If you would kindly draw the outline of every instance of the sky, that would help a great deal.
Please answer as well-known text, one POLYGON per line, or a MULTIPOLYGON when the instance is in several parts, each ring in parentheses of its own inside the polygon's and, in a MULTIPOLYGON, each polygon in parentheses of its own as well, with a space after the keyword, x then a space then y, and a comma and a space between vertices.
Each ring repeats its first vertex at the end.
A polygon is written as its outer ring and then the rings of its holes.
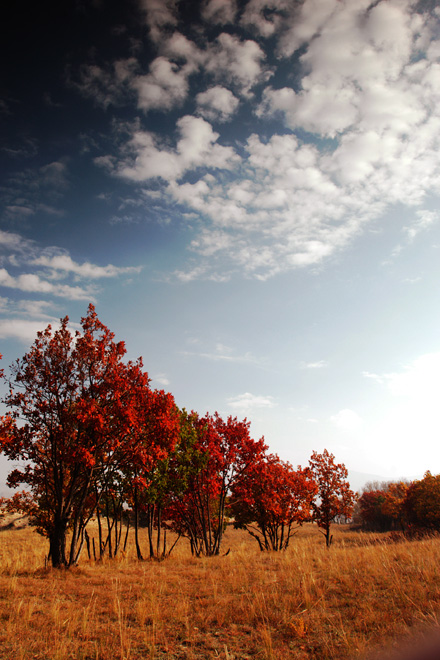
MULTIPOLYGON (((393 479, 440 472, 440 20, 440 6, 430 0, 126 0, 65 0, 6 4, 0 11, 2 61, 6 64, 0 84, 0 348, 3 369, 27 352, 38 331, 68 315, 74 330, 92 302, 101 320, 126 344, 128 360, 142 356, 153 386, 172 392, 179 407, 250 419, 252 436, 265 439, 271 451, 294 464, 306 465, 313 450, 329 449, 352 473, 393 479)), ((0 458, 0 488, 10 465, 0 458)))

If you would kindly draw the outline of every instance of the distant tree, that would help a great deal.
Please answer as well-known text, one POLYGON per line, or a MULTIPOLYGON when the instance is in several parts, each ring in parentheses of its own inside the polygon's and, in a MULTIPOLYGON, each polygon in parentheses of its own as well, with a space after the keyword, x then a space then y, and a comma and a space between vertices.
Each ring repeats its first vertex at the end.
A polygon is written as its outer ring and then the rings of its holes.
POLYGON ((383 506, 386 500, 386 494, 384 490, 363 491, 356 504, 356 519, 359 518, 360 526, 367 531, 386 531, 390 529, 391 523, 390 517, 384 514, 383 510, 383 506))
POLYGON ((326 539, 326 546, 330 547, 333 538, 330 533, 331 523, 339 516, 350 517, 353 510, 355 496, 347 480, 348 472, 344 464, 336 464, 334 455, 329 453, 326 448, 322 454, 313 451, 309 464, 312 474, 317 486, 317 499, 313 505, 313 518, 317 523, 326 539))
POLYGON ((440 531, 440 475, 433 476, 428 470, 422 479, 414 481, 408 488, 404 503, 404 507, 407 521, 410 526, 423 530, 436 531, 440 531))
POLYGON ((235 527, 244 529, 257 540, 260 550, 270 550, 277 551, 287 549, 291 538, 302 523, 312 519, 312 503, 317 489, 309 468, 303 469, 299 466, 296 471, 289 463, 281 461, 276 455, 268 455, 255 462, 242 478, 232 489, 230 510, 233 517, 235 527))
POLYGON ((366 485, 355 506, 355 518, 357 523, 365 530, 382 532, 400 529, 404 530, 405 518, 404 503, 409 484, 403 481, 393 482, 370 483, 366 485))
POLYGON ((148 377, 142 370, 141 361, 124 363, 124 342, 115 343, 113 334, 99 320, 91 304, 86 317, 81 320, 82 332, 71 333, 68 328, 68 317, 62 318, 60 328, 55 331, 49 325, 45 331, 39 332, 31 350, 13 364, 9 393, 4 400, 11 413, 0 421, 0 449, 9 459, 24 462, 26 466, 12 471, 7 479, 10 486, 27 485, 38 510, 34 513, 39 530, 49 538, 51 560, 54 567, 69 566, 77 562, 84 538, 85 526, 95 510, 105 489, 107 475, 125 461, 127 446, 137 424, 135 402, 139 392, 148 389, 148 377))

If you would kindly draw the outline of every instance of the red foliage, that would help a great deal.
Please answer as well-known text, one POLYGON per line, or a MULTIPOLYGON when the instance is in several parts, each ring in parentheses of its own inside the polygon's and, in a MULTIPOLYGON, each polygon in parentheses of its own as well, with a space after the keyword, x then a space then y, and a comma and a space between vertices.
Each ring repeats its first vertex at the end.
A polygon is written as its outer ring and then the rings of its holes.
POLYGON ((216 412, 212 417, 208 414, 201 418, 194 412, 188 416, 188 423, 192 429, 192 434, 187 428, 181 447, 175 458, 175 468, 182 490, 171 501, 168 510, 169 515, 173 521, 173 528, 190 539, 193 554, 215 555, 219 553, 224 530, 227 500, 228 493, 241 481, 246 473, 265 451, 264 440, 254 441, 250 436, 249 429, 250 423, 230 416, 225 422, 216 412))
POLYGON ((331 545, 332 537, 330 533, 331 523, 339 516, 349 517, 352 513, 355 498, 347 480, 348 472, 344 464, 336 464, 334 455, 329 453, 326 448, 322 454, 313 451, 309 464, 318 489, 318 500, 314 505, 313 518, 324 532, 327 548, 331 545))
POLYGON ((246 529, 257 541, 261 550, 282 550, 287 548, 297 526, 311 519, 313 500, 317 490, 309 469, 300 467, 295 471, 289 463, 281 461, 276 455, 268 455, 254 464, 232 491, 232 504, 231 511, 235 521, 235 526, 246 529))
POLYGON ((59 330, 53 331, 51 326, 39 333, 29 352, 13 366, 11 391, 4 401, 12 411, 11 416, 3 419, 0 428, 0 449, 9 459, 27 462, 26 468, 14 471, 9 478, 9 485, 27 484, 44 516, 44 523, 40 526, 50 541, 50 553, 54 566, 69 565, 77 561, 86 522, 94 511, 105 484, 106 474, 124 462, 129 442, 139 426, 139 409, 136 404, 139 393, 149 390, 148 374, 143 373, 141 361, 124 364, 122 360, 126 350, 123 342, 115 343, 113 334, 98 319, 94 308, 90 304, 87 316, 81 320, 82 332, 73 334, 68 330, 68 317, 62 319, 59 330), (69 558, 66 557, 66 536, 68 528, 72 531, 69 558))

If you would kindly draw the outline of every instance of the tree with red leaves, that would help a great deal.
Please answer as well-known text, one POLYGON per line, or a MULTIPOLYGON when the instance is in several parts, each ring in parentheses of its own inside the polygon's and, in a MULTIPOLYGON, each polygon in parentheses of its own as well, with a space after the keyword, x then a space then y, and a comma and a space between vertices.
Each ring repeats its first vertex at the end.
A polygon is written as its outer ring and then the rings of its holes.
POLYGON ((255 441, 250 437, 249 422, 230 417, 225 421, 216 413, 212 416, 208 414, 201 418, 193 412, 188 416, 184 435, 175 458, 175 468, 181 488, 169 504, 168 513, 173 522, 173 530, 189 538, 192 553, 197 556, 203 555, 210 556, 219 554, 224 531, 228 494, 266 450, 263 439, 255 441))
POLYGON ((142 361, 123 363, 124 342, 115 343, 113 333, 98 320, 94 307, 90 305, 86 317, 81 320, 82 332, 71 333, 68 327, 68 317, 62 319, 59 329, 53 330, 50 325, 39 333, 30 351, 13 364, 9 394, 3 399, 12 414, 2 419, 0 426, 0 449, 9 459, 24 462, 25 466, 10 473, 8 481, 9 486, 28 485, 38 509, 37 520, 41 532, 48 536, 50 544, 50 557, 54 567, 69 566, 77 562, 84 538, 85 526, 93 513, 105 488, 107 475, 125 461, 127 444, 139 425, 135 402, 149 387, 148 377, 142 370, 142 361), (70 546, 67 553, 67 534, 70 530, 70 546))
POLYGON ((347 480, 348 472, 344 464, 336 464, 334 455, 329 453, 326 448, 322 454, 313 451, 309 464, 312 474, 317 486, 317 499, 313 506, 313 517, 325 537, 327 549, 331 546, 332 538, 330 531, 331 523, 339 516, 349 517, 352 513, 355 499, 354 493, 350 490, 350 486, 347 480))
POLYGON ((357 520, 365 530, 382 532, 393 530, 404 530, 404 509, 403 505, 409 484, 402 481, 396 482, 386 482, 366 485, 362 493, 356 502, 355 515, 357 520))
POLYGON ((295 534, 298 527, 312 518, 312 505, 317 488, 308 468, 294 470, 290 464, 282 461, 275 455, 269 455, 254 464, 232 490, 232 501, 231 510, 235 527, 245 529, 256 539, 261 551, 268 550, 278 551, 287 549, 291 538, 295 534))
POLYGON ((166 543, 161 549, 161 527, 164 498, 168 488, 167 468, 168 460, 180 438, 180 412, 176 405, 172 395, 161 390, 149 390, 144 391, 142 397, 136 401, 138 423, 128 451, 128 461, 124 468, 124 475, 129 477, 128 497, 133 509, 135 524, 135 541, 138 559, 143 560, 143 555, 139 541, 139 513, 146 515, 149 541, 149 558, 162 558, 166 553, 166 543), (157 531, 157 538, 153 544, 153 531, 155 527, 157 531))
POLYGON ((440 531, 440 475, 434 475, 428 470, 422 479, 413 481, 408 487, 403 505, 406 520, 409 526, 409 531, 414 530, 418 530, 436 533, 440 531))

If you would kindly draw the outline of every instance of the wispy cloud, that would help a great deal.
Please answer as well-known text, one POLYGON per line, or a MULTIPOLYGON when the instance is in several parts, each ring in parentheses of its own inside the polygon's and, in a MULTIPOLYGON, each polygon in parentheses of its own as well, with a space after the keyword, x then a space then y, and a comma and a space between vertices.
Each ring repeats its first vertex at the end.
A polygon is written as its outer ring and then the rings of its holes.
POLYGON ((100 279, 117 278, 138 273, 142 270, 140 266, 117 267, 111 264, 103 266, 89 262, 78 263, 71 257, 67 251, 56 247, 42 248, 37 242, 25 238, 19 234, 12 232, 0 231, 0 288, 16 290, 16 292, 37 294, 48 297, 47 303, 35 300, 32 307, 29 301, 22 301, 21 312, 26 311, 30 314, 36 312, 37 306, 41 313, 45 304, 49 305, 52 298, 64 298, 74 301, 83 300, 95 303, 99 290, 96 283, 91 284, 90 281, 96 282, 100 279))
POLYGON ((255 395, 248 392, 227 399, 228 406, 233 409, 247 413, 252 410, 259 409, 268 409, 273 408, 277 405, 273 396, 269 396, 255 395))
POLYGON ((134 273, 138 273, 142 270, 142 266, 134 267, 119 267, 109 264, 106 266, 100 266, 87 262, 80 264, 76 262, 64 251, 50 249, 44 250, 42 254, 34 259, 31 263, 38 266, 42 266, 55 271, 74 274, 81 278, 88 279, 96 279, 112 277, 116 277, 122 274, 134 273))
POLYGON ((8 288, 17 289, 24 292, 28 292, 54 295, 54 296, 67 298, 71 300, 95 300, 95 290, 89 286, 87 287, 73 286, 51 282, 33 273, 23 273, 17 276, 12 276, 5 268, 0 268, 0 286, 8 288))
POLYGON ((237 363, 256 363, 259 361, 249 352, 242 355, 232 354, 228 351, 206 352, 197 352, 185 351, 181 354, 188 356, 197 357, 214 361, 237 363))
POLYGON ((318 360, 320 361, 306 362, 301 362, 300 366, 301 366, 302 369, 320 369, 324 368, 328 366, 328 362, 324 360, 318 360))

